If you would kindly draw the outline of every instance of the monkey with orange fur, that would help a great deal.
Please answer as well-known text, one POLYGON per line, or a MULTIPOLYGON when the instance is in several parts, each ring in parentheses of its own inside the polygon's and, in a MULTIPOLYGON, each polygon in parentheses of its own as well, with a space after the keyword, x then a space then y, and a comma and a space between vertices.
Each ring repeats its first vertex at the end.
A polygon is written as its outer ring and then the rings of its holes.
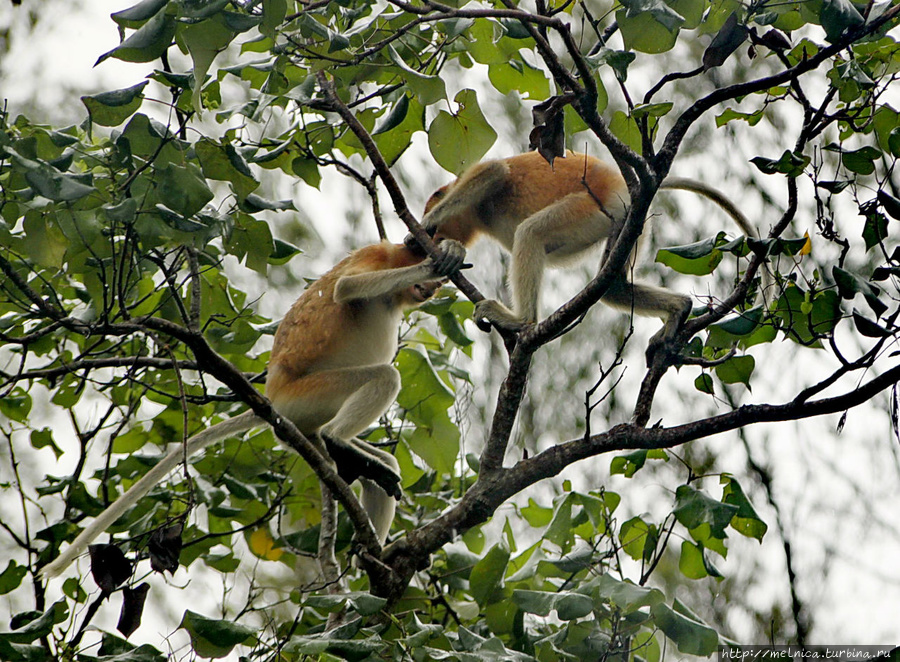
MULTIPOLYGON (((453 239, 470 246, 482 233, 491 236, 511 253, 510 281, 512 300, 512 310, 499 301, 487 299, 476 304, 476 317, 510 330, 517 330, 537 321, 542 278, 546 266, 564 266, 581 258, 591 249, 617 232, 625 218, 630 202, 627 184, 617 169, 595 158, 569 151, 565 158, 556 158, 552 166, 536 151, 507 158, 481 162, 433 194, 426 204, 423 226, 433 237, 453 239)), ((676 334, 689 314, 692 305, 689 297, 658 287, 629 281, 623 272, 603 297, 604 302, 615 307, 661 318, 665 327, 651 339, 649 353, 676 334)), ((757 232, 736 206, 720 192, 696 180, 680 178, 667 178, 660 188, 689 190, 711 199, 726 211, 746 235, 757 237, 757 232)), ((405 241, 414 247, 415 241, 410 234, 405 241)))
MULTIPOLYGON (((266 393, 278 413, 293 422, 304 436, 319 435, 342 478, 349 483, 358 479, 362 486, 362 502, 380 542, 385 542, 395 512, 395 498, 400 496, 399 466, 392 455, 356 438, 390 407, 400 388, 400 375, 391 364, 398 347, 398 330, 404 309, 414 307, 431 297, 447 277, 462 267, 466 249, 456 241, 443 241, 441 255, 434 261, 403 245, 384 243, 371 245, 355 251, 310 286, 293 305, 276 332, 268 369, 266 393)), ((42 570, 42 577, 58 575, 99 536, 185 458, 218 441, 266 423, 250 411, 203 430, 167 455, 123 495, 92 521, 58 558, 42 570)))

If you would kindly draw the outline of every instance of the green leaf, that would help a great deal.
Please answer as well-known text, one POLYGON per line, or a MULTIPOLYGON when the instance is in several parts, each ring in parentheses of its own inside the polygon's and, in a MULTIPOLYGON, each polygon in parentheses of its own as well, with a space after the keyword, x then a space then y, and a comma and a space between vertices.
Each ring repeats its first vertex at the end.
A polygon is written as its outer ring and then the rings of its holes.
POLYGON ((495 64, 489 67, 488 71, 489 79, 496 90, 505 95, 515 92, 525 99, 534 100, 544 100, 550 96, 550 84, 547 75, 540 69, 533 66, 523 59, 516 57, 508 61, 495 64))
POLYGON ((405 93, 395 105, 390 114, 381 125, 377 126, 373 136, 376 144, 387 162, 392 163, 410 146, 414 134, 425 129, 425 109, 416 99, 412 99, 405 93), (406 98, 406 102, 401 101, 406 98))
POLYGON ((610 467, 610 473, 614 475, 621 474, 630 479, 635 473, 643 467, 648 456, 648 450, 638 450, 624 455, 615 457, 611 460, 610 467))
POLYGON ((157 170, 158 180, 158 192, 160 199, 165 206, 176 211, 184 216, 188 217, 200 211, 214 196, 198 167, 190 163, 183 167, 171 163, 157 170))
POLYGON ((724 474, 719 482, 724 485, 722 502, 737 506, 738 509, 731 522, 731 527, 743 535, 757 539, 761 542, 767 530, 767 524, 759 517, 738 481, 734 477, 724 474))
POLYGON ((715 237, 686 245, 661 249, 657 252, 656 261, 667 266, 680 273, 692 275, 707 275, 713 272, 725 255, 720 248, 725 241, 725 233, 720 233, 715 237))
POLYGON ((145 81, 131 87, 90 96, 81 97, 82 103, 86 106, 92 122, 105 126, 117 126, 123 122, 140 108, 143 98, 142 92, 147 83, 145 81))
POLYGON ((782 327, 787 333, 788 337, 797 342, 816 347, 820 346, 818 339, 813 343, 814 337, 826 334, 833 330, 841 318, 840 298, 837 292, 830 290, 813 293, 804 292, 794 284, 789 284, 783 291, 776 304, 776 316, 782 320, 782 327))
POLYGON ((478 604, 483 607, 489 603, 497 588, 501 585, 510 557, 510 553, 507 547, 501 542, 492 547, 484 557, 476 563, 471 572, 469 580, 471 594, 478 604))
MULTIPOLYGON (((387 52, 390 59, 401 71, 401 75, 406 84, 423 106, 427 106, 447 98, 444 81, 438 76, 425 75, 409 67, 393 47, 389 45, 387 52)), ((457 95, 456 101, 461 104, 463 103, 457 95)), ((472 95, 474 100, 474 91, 472 95)))
POLYGON ((755 367, 755 359, 749 355, 743 356, 735 356, 720 364, 715 367, 716 375, 723 383, 730 384, 741 383, 750 388, 750 379, 755 367))
POLYGON ((591 613, 593 605, 590 597, 566 591, 558 592, 552 592, 525 590, 514 590, 512 595, 514 603, 523 611, 541 616, 548 616, 554 609, 561 620, 571 620, 584 617, 591 613))
POLYGON ((326 610, 331 613, 335 613, 348 606, 361 615, 368 616, 380 612, 386 605, 388 600, 363 591, 351 591, 351 592, 332 595, 314 595, 309 597, 305 604, 313 608, 326 610))
POLYGON ((882 245, 889 234, 889 222, 887 217, 883 214, 875 210, 871 204, 863 205, 865 222, 862 233, 865 245, 867 251, 877 246, 882 245))
POLYGON ((0 575, 0 596, 9 593, 18 587, 28 572, 28 567, 19 565, 14 560, 10 560, 5 570, 0 575))
POLYGON ((591 595, 597 608, 601 608, 607 605, 611 605, 621 610, 625 615, 632 614, 646 607, 651 607, 664 602, 665 596, 659 589, 638 586, 628 581, 622 581, 607 573, 586 582, 578 589, 578 593, 585 593, 591 595))
POLYGON ((33 448, 38 449, 48 447, 53 451, 58 459, 64 452, 58 447, 53 438, 52 431, 50 428, 41 428, 43 429, 31 431, 30 442, 33 448))
POLYGON ((396 103, 392 106, 391 110, 385 120, 378 125, 372 132, 373 137, 390 131, 400 125, 406 117, 409 109, 409 96, 402 93, 396 103))
POLYGON ((714 385, 712 377, 707 373, 702 373, 695 379, 694 386, 698 391, 712 395, 714 394, 714 385))
POLYGON ((900 158, 900 127, 896 127, 890 131, 888 139, 888 147, 892 155, 896 158, 900 158))
POLYGON ((738 510, 737 506, 716 501, 705 494, 687 485, 682 485, 676 491, 676 506, 673 513, 679 523, 689 530, 693 530, 708 523, 712 537, 722 540, 728 537, 725 530, 738 510))
POLYGON ((609 125, 610 131, 621 141, 633 150, 640 154, 642 147, 641 134, 636 121, 631 115, 619 110, 613 112, 613 117, 609 125))
POLYGON ((711 656, 717 649, 719 638, 715 630, 699 621, 679 613, 664 604, 660 603, 653 606, 650 611, 654 621, 667 637, 674 642, 681 653, 706 657, 711 656))
POLYGON ((213 658, 225 657, 238 645, 244 643, 251 644, 256 638, 254 628, 241 625, 228 620, 211 619, 186 609, 179 627, 185 629, 189 634, 194 651, 202 657, 213 658))
POLYGON ((632 115, 637 119, 645 117, 656 117, 656 118, 664 116, 670 112, 674 104, 671 102, 663 102, 665 103, 641 104, 637 105, 632 111, 632 115))
POLYGON ((553 543, 565 553, 569 552, 574 544, 574 533, 572 519, 572 510, 574 499, 574 493, 567 493, 556 500, 552 520, 543 535, 544 539, 553 543))
POLYGON ((635 53, 630 51, 620 51, 604 47, 599 49, 596 53, 586 56, 586 61, 595 68, 605 65, 610 67, 619 81, 624 83, 627 79, 628 67, 637 57, 635 53))
POLYGON ((878 201, 887 214, 896 220, 900 220, 900 200, 899 200, 882 189, 879 189, 877 196, 878 201))
POLYGON ((281 265, 285 264, 294 256, 302 252, 300 249, 287 242, 276 238, 273 242, 274 244, 274 249, 269 257, 269 263, 275 265, 281 265))
POLYGON ((832 267, 832 275, 838 287, 838 291, 843 299, 852 300, 856 294, 861 294, 875 313, 880 317, 887 309, 887 305, 880 301, 879 297, 882 290, 861 276, 836 266, 832 267))
POLYGON ((122 27, 133 28, 137 28, 155 15, 168 4, 168 0, 143 0, 143 1, 127 9, 111 14, 111 18, 122 27))
POLYGON ((231 182, 238 199, 242 201, 259 185, 245 160, 231 143, 220 144, 207 138, 201 138, 194 146, 204 176, 209 179, 231 182))
POLYGON ((792 178, 796 178, 802 174, 804 169, 810 163, 810 157, 786 150, 778 160, 773 160, 762 157, 754 157, 751 161, 759 170, 765 174, 771 174, 782 173, 792 178))
POLYGON ((263 19, 260 25, 260 32, 269 37, 275 37, 278 29, 284 21, 287 13, 287 4, 286 0, 263 0, 262 6, 263 12, 263 19))
POLYGON ((160 10, 141 27, 124 40, 120 45, 104 54, 98 59, 97 64, 111 57, 129 62, 150 62, 161 56, 170 46, 175 33, 176 24, 173 16, 168 15, 167 6, 163 6, 160 10))
POLYGON ((707 347, 728 348, 739 340, 744 339, 758 329, 762 322, 763 306, 757 306, 709 326, 709 333, 706 343, 707 347))
POLYGON ((878 149, 870 145, 854 150, 847 150, 839 145, 832 143, 825 147, 826 150, 839 153, 841 157, 842 164, 850 171, 861 175, 871 175, 875 170, 875 164, 882 157, 882 152, 878 149))
POLYGON ((704 562, 702 547, 685 539, 681 546, 681 551, 679 559, 679 571, 686 577, 690 579, 701 579, 708 576, 704 562))
POLYGON ((837 41, 849 29, 862 25, 866 21, 849 0, 823 0, 822 7, 819 17, 826 34, 826 38, 831 42, 837 41))
POLYGON ((431 152, 438 164, 450 172, 457 175, 471 165, 480 161, 496 140, 497 134, 484 117, 478 104, 476 93, 472 90, 464 89, 456 95, 455 100, 459 107, 458 113, 452 115, 445 111, 441 110, 428 128, 428 141, 431 152))
POLYGON ((636 560, 646 560, 651 557, 655 547, 655 528, 648 524, 639 517, 634 517, 623 523, 619 532, 619 539, 623 549, 630 557, 636 560))
POLYGON ((746 26, 740 23, 737 12, 732 12, 704 52, 702 59, 704 70, 720 66, 745 42, 748 36, 748 30, 746 26))
POLYGON ((24 171, 25 180, 40 195, 56 202, 71 202, 81 199, 97 190, 90 185, 91 179, 89 175, 73 175, 61 172, 49 164, 24 157, 11 148, 6 148, 7 153, 12 156, 16 165, 24 171))
POLYGON ((193 65, 193 107, 198 113, 202 111, 202 96, 201 91, 208 71, 217 54, 223 50, 229 45, 237 34, 225 24, 224 16, 218 15, 210 19, 185 26, 178 34, 179 42, 187 50, 191 57, 193 65))
POLYGON ((29 612, 37 616, 24 625, 17 623, 13 632, 5 632, 0 635, 0 640, 17 644, 27 644, 50 636, 54 625, 63 622, 68 617, 68 608, 65 600, 59 600, 43 613, 29 612))
POLYGON ((833 195, 839 193, 849 186, 853 182, 850 180, 837 180, 833 181, 818 181, 816 185, 833 195))
POLYGON ((646 53, 654 54, 668 51, 674 46, 680 29, 685 22, 684 18, 661 0, 623 0, 622 4, 626 9, 616 12, 616 17, 626 48, 646 53))
POLYGON ((863 336, 875 338, 882 338, 890 336, 891 332, 878 324, 864 317, 855 310, 852 313, 852 319, 857 330, 863 336))
POLYGON ((745 121, 750 127, 755 126, 762 120, 765 115, 762 109, 751 113, 744 113, 736 111, 730 108, 728 108, 716 117, 716 126, 719 128, 734 120, 745 121))

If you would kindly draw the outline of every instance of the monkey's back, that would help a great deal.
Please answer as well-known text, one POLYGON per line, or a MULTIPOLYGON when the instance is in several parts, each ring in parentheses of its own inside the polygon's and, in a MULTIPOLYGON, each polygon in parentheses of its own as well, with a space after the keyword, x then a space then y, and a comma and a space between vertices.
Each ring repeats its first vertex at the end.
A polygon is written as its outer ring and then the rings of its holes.
POLYGON ((405 266, 419 262, 421 258, 413 255, 404 247, 381 242, 356 250, 309 286, 292 306, 281 322, 276 333, 269 365, 270 376, 273 372, 285 371, 295 379, 325 369, 390 362, 396 347, 396 329, 400 308, 393 300, 336 302, 334 297, 337 283, 342 277, 405 266))
POLYGON ((581 194, 588 193, 598 201, 604 210, 622 209, 627 203, 628 193, 624 179, 615 167, 596 158, 581 153, 567 152, 566 158, 555 158, 552 167, 536 150, 502 160, 508 166, 508 180, 513 194, 507 197, 516 202, 508 211, 520 218, 525 218, 571 194, 581 194))

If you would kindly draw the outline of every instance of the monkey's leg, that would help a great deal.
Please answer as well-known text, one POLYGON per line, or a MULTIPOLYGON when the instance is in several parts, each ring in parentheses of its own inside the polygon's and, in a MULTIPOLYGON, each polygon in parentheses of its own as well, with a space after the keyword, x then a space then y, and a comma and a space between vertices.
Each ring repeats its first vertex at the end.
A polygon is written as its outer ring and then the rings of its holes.
POLYGON ((685 322, 691 310, 692 305, 690 297, 661 288, 641 283, 630 283, 623 276, 610 288, 602 300, 611 306, 641 315, 658 317, 664 321, 664 327, 650 339, 646 353, 647 363, 651 364, 655 354, 673 339, 685 322))
POLYGON ((543 209, 524 220, 516 230, 512 248, 510 280, 512 290, 513 308, 512 312, 497 301, 483 301, 476 312, 481 316, 499 324, 513 327, 536 322, 538 317, 540 293, 544 270, 547 265, 562 265, 575 260, 608 237, 612 226, 612 220, 601 211, 594 199, 587 193, 570 195, 543 209))
POLYGON ((293 381, 282 380, 277 372, 270 375, 267 390, 276 410, 294 423, 305 435, 319 433, 341 476, 349 483, 358 478, 368 478, 380 485, 387 494, 400 496, 399 471, 393 456, 355 438, 381 416, 395 399, 400 387, 399 373, 391 365, 379 364, 368 366, 324 370, 293 381))

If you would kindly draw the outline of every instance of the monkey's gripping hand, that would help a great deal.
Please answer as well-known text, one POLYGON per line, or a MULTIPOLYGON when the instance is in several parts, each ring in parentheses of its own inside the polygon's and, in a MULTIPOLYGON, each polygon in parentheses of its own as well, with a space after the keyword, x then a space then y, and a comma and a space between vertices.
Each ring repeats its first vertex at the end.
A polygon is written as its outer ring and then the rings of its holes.
POLYGON ((426 263, 430 264, 433 274, 438 277, 445 277, 457 272, 461 269, 472 265, 465 265, 464 262, 466 254, 466 249, 464 245, 455 240, 446 239, 439 242, 440 254, 436 257, 429 257, 426 263))
POLYGON ((349 484, 360 478, 365 478, 371 480, 384 490, 388 495, 398 499, 403 495, 400 487, 401 477, 385 462, 377 456, 383 452, 357 439, 346 441, 319 433, 329 455, 336 465, 337 471, 341 478, 349 484))

